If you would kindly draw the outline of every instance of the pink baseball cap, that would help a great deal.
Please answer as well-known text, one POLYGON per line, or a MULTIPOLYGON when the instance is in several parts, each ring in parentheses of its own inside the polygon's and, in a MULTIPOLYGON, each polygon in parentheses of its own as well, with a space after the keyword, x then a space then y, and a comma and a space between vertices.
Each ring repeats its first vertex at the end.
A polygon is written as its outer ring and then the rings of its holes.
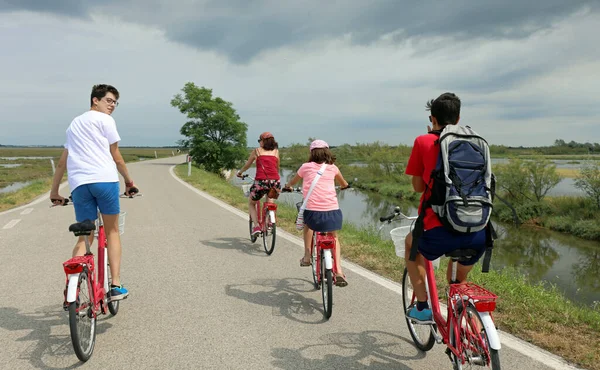
POLYGON ((264 132, 260 135, 260 139, 274 138, 273 137, 273 135, 269 132, 264 132))
POLYGON ((312 142, 310 146, 310 150, 321 148, 329 148, 329 145, 325 141, 317 139, 312 142))

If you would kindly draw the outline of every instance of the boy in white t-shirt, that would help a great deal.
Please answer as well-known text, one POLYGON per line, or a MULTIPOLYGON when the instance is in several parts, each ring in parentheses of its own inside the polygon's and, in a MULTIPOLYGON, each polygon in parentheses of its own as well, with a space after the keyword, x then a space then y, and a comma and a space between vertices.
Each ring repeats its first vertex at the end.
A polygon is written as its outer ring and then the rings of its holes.
MULTIPOLYGON (((119 198, 119 172, 125 180, 126 194, 134 193, 138 191, 133 182, 118 147, 120 139, 115 122, 111 115, 118 104, 119 92, 113 86, 102 84, 93 86, 90 100, 91 106, 90 110, 73 119, 66 132, 67 138, 65 146, 54 175, 50 198, 54 205, 64 204, 64 198, 57 193, 66 168, 68 175, 68 180, 71 191, 77 222, 97 220, 97 211, 100 210, 107 237, 108 256, 112 279, 110 292, 112 301, 126 298, 129 292, 121 285, 120 278, 121 246, 118 220, 120 211, 119 198)), ((85 236, 80 236, 72 255, 80 256, 85 254, 85 236)), ((94 235, 88 236, 92 244, 94 235)))

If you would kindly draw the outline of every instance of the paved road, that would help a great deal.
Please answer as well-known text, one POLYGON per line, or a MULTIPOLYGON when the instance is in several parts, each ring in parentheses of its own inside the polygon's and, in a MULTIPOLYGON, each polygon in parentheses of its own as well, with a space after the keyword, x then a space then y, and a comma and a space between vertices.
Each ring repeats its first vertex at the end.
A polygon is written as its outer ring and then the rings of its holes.
MULTIPOLYGON (((281 234, 273 255, 266 257, 259 243, 251 244, 247 238, 248 224, 243 214, 224 207, 184 185, 170 174, 172 165, 182 162, 183 156, 134 164, 129 167, 145 196, 132 199, 122 199, 122 207, 127 213, 122 270, 123 281, 131 293, 116 317, 104 316, 99 320, 96 347, 92 359, 82 366, 72 351, 66 314, 61 308, 64 277, 62 262, 69 258, 74 238, 67 230, 74 217, 72 207, 50 207, 46 200, 0 214, 0 369, 60 369, 81 367, 87 369, 450 369, 451 365, 441 344, 425 355, 413 347, 400 310, 400 298, 397 285, 346 264, 350 286, 335 289, 333 317, 323 322, 320 292, 313 290, 309 268, 299 268, 298 261, 302 254, 299 239, 281 234)), ((566 368, 561 361, 503 335, 502 365, 504 369, 539 369, 566 368)))

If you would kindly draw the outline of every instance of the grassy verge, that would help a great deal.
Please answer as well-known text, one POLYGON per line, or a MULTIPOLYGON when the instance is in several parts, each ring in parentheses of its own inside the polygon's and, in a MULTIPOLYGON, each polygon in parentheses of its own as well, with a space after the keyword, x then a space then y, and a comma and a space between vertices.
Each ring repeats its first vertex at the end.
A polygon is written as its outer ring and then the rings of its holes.
MULTIPOLYGON (((588 369, 600 370, 600 307, 578 307, 565 298, 555 289, 545 287, 542 283, 535 285, 528 284, 525 277, 510 268, 483 274, 476 265, 470 276, 471 280, 498 294, 499 298, 494 317, 500 329, 506 331, 588 369)), ((400 282, 405 262, 396 256, 393 245, 390 241, 381 240, 375 231, 360 228, 346 223, 340 234, 340 239, 343 246, 342 253, 345 258, 394 281, 400 282)), ((191 177, 187 177, 187 165, 180 165, 175 168, 176 174, 185 181, 227 203, 243 210, 247 210, 247 200, 239 189, 215 175, 193 168, 191 177)), ((296 231, 294 224, 297 211, 292 207, 281 203, 278 206, 278 227, 300 237, 300 232, 296 231)), ((443 294, 445 282, 445 269, 437 269, 439 291, 443 294)))
MULTIPOLYGON (((7 168, 0 166, 0 189, 14 183, 24 182, 29 184, 23 188, 13 192, 5 193, 0 193, 0 211, 16 207, 27 203, 44 193, 49 191, 51 187, 51 182, 53 174, 50 159, 51 158, 57 163, 63 150, 62 148, 8 148, 4 147, 0 149, 0 164, 21 164, 17 167, 7 168), (16 160, 3 159, 1 157, 30 157, 16 160), (42 159, 32 159, 32 157, 50 157, 42 159)), ((123 156, 126 162, 133 162, 146 159, 154 159, 156 150, 156 155, 160 158, 172 156, 173 149, 169 148, 125 148, 120 149, 123 156)), ((63 181, 66 181, 66 174, 63 181)))

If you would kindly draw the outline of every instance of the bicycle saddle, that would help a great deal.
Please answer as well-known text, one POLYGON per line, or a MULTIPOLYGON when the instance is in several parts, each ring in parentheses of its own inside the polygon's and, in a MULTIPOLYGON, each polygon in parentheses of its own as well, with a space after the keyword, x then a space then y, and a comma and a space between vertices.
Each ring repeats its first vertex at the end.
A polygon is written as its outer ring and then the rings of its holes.
POLYGON ((95 223, 90 220, 86 220, 80 223, 75 223, 69 226, 69 231, 74 233, 76 236, 85 235, 90 235, 90 233, 96 229, 95 223))
POLYGON ((476 250, 472 249, 456 249, 456 250, 446 253, 445 256, 450 258, 455 261, 465 261, 477 255, 478 253, 476 250))

